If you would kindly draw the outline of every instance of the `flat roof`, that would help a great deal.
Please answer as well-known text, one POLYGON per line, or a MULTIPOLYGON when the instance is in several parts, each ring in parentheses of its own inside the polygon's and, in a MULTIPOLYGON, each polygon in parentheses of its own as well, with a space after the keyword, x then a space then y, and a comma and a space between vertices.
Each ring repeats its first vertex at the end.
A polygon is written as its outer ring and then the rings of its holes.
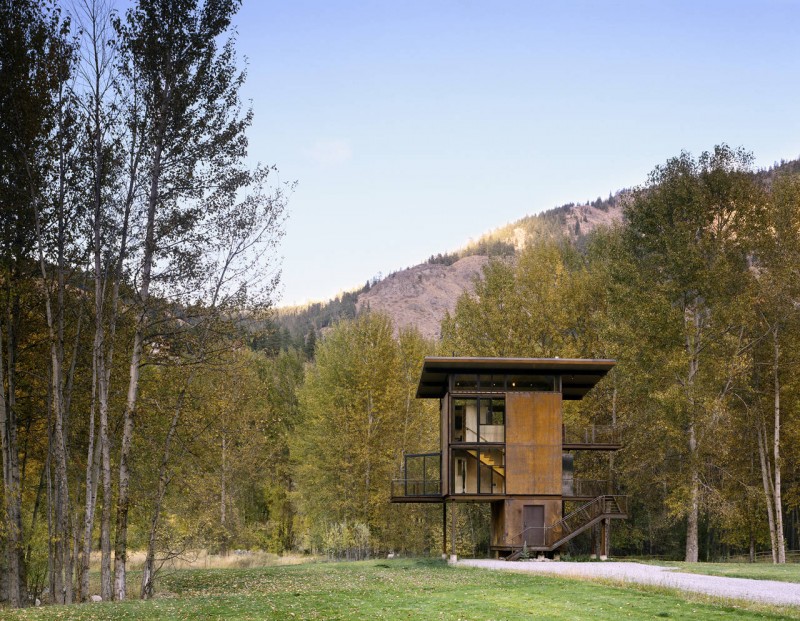
POLYGON ((535 374, 560 375, 562 379, 562 395, 565 400, 579 400, 616 365, 616 361, 609 359, 516 358, 472 357, 426 357, 424 363, 417 392, 417 398, 442 398, 448 390, 448 377, 453 374, 535 374))

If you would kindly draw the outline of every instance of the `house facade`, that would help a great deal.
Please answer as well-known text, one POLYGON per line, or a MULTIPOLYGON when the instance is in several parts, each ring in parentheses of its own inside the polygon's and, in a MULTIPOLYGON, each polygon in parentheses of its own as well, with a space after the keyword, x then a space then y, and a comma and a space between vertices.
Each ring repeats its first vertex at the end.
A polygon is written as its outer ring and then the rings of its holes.
POLYGON ((440 399, 440 452, 405 456, 403 477, 392 482, 392 502, 443 502, 443 528, 446 528, 446 507, 458 502, 485 502, 491 505, 491 550, 499 556, 511 558, 523 549, 541 552, 554 552, 583 531, 599 527, 600 554, 608 555, 610 520, 626 518, 626 498, 616 493, 610 480, 587 480, 574 472, 575 454, 580 451, 612 452, 622 448, 612 425, 593 425, 578 429, 563 425, 562 401, 582 399, 614 366, 614 360, 502 358, 427 357, 424 364, 416 397, 440 399))

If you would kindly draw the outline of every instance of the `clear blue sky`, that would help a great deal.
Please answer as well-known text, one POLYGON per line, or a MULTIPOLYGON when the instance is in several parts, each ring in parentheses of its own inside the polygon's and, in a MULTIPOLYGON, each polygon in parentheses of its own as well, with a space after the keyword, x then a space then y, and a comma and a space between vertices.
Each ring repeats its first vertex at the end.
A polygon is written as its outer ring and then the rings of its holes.
POLYGON ((521 2, 457 0, 354 2, 288 0, 281 2, 246 0, 237 20, 239 53, 250 61, 244 96, 252 101, 256 120, 250 133, 252 160, 278 165, 282 181, 298 180, 280 253, 284 256, 282 305, 327 298, 383 274, 421 262, 434 253, 451 250, 486 231, 523 216, 569 202, 607 196, 610 191, 642 183, 653 166, 684 150, 698 153, 722 142, 752 150, 760 167, 800 155, 800 1, 650 2, 521 2))

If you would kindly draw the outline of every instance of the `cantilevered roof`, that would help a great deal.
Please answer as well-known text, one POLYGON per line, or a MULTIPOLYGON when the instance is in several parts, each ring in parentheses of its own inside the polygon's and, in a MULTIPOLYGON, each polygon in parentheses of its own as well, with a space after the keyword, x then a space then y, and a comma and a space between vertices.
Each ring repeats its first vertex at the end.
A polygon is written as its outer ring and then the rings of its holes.
POLYGON ((576 400, 581 398, 614 367, 617 361, 608 359, 511 358, 466 357, 425 357, 423 368, 416 396, 420 398, 442 398, 448 390, 448 376, 454 374, 527 374, 560 375, 562 379, 562 394, 564 399, 576 400))

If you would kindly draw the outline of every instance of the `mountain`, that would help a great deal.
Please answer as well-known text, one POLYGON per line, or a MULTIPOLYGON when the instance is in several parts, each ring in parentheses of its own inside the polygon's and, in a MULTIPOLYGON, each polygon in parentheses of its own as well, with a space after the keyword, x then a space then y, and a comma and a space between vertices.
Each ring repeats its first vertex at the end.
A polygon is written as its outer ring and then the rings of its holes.
POLYGON ((426 338, 439 339, 440 325, 446 313, 454 310, 458 298, 465 292, 471 292, 484 267, 491 258, 509 258, 528 245, 547 238, 562 237, 578 240, 599 226, 604 226, 620 220, 626 192, 621 192, 604 200, 599 198, 591 203, 579 204, 572 203, 518 220, 493 230, 455 252, 433 255, 425 263, 395 272, 378 281, 368 282, 360 289, 343 293, 326 302, 316 302, 303 307, 279 308, 276 314, 276 323, 270 347, 284 347, 290 345, 308 348, 309 342, 337 320, 351 318, 367 309, 389 314, 398 330, 414 325, 426 338))
POLYGON ((367 308, 382 311, 390 316, 398 329, 414 325, 426 338, 440 338, 440 324, 446 312, 452 312, 459 297, 465 292, 471 292, 490 256, 509 256, 531 244, 550 237, 566 237, 576 241, 600 226, 608 226, 621 219, 625 193, 620 193, 606 200, 598 199, 592 203, 578 205, 570 204, 535 215, 529 216, 489 232, 457 253, 432 257, 428 263, 412 267, 392 274, 359 295, 356 305, 357 313, 367 308))
MULTIPOLYGON (((414 325, 428 338, 440 337, 440 324, 447 311, 452 312, 460 295, 473 290, 475 279, 480 278, 483 268, 491 258, 512 259, 517 252, 540 240, 565 237, 580 245, 582 238, 598 227, 607 226, 622 220, 623 207, 631 195, 630 190, 622 190, 604 199, 600 198, 586 203, 569 203, 534 215, 530 215, 492 230, 457 251, 432 255, 425 263, 398 271, 380 280, 369 281, 360 289, 343 293, 330 301, 313 303, 303 307, 278 308, 273 325, 262 338, 266 348, 273 349, 292 345, 312 351, 315 337, 339 319, 350 318, 367 309, 384 312, 392 318, 398 329, 414 325)), ((773 166, 756 172, 768 185, 776 174, 800 174, 800 159, 776 161, 773 166)))
MULTIPOLYGON (((571 203, 533 215, 527 216, 493 230, 456 252, 432 256, 427 263, 396 272, 357 295, 356 310, 360 312, 367 307, 387 313, 399 328, 415 324, 426 337, 437 339, 440 335, 440 323, 446 312, 454 310, 457 299, 462 293, 472 291, 475 278, 480 276, 482 268, 491 257, 510 257, 529 245, 545 239, 566 237, 576 243, 595 229, 622 221, 624 206, 631 196, 631 190, 622 190, 606 198, 580 204, 571 203)), ((768 184, 776 174, 800 174, 800 159, 776 162, 771 168, 759 170, 755 174, 768 184)))
POLYGON ((446 312, 453 312, 458 299, 464 292, 473 290, 475 280, 481 276, 483 267, 489 260, 488 256, 472 255, 459 259, 450 265, 439 263, 426 263, 394 273, 374 285, 367 291, 358 296, 356 307, 357 312, 362 312, 366 309, 383 312, 393 318, 396 330, 414 326, 427 338, 439 339, 440 333, 440 324, 446 312))

